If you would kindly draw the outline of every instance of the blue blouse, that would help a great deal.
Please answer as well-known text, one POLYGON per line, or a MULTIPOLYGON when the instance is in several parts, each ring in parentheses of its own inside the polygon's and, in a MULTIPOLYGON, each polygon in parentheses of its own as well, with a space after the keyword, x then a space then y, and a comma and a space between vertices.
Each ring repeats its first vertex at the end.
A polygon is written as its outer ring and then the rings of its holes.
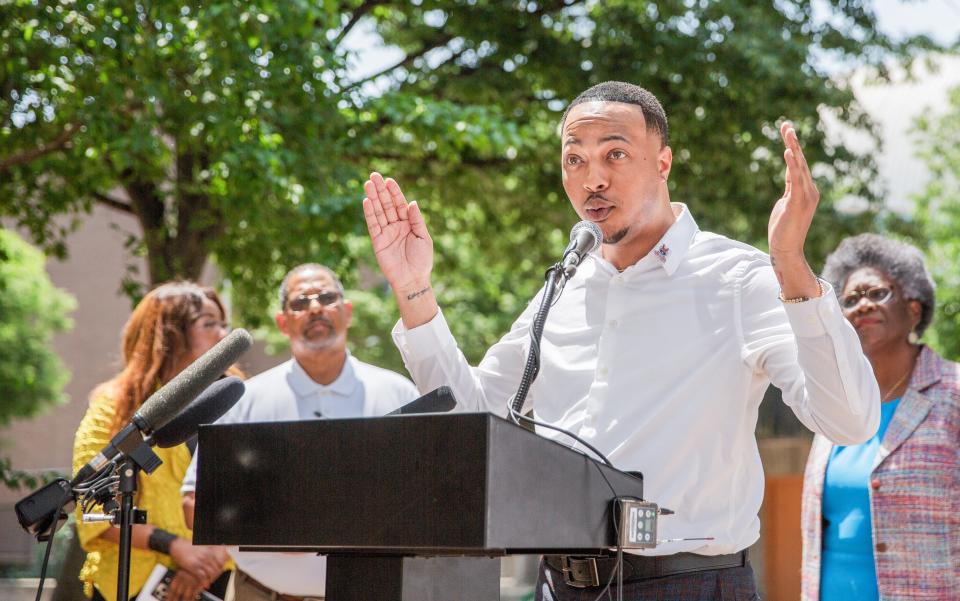
POLYGON ((878 432, 866 442, 856 446, 835 446, 831 453, 825 476, 822 504, 822 515, 824 520, 820 596, 821 601, 866 601, 879 599, 874 559, 869 491, 868 487, 874 461, 884 434, 900 401, 898 398, 881 404, 881 419, 878 432))

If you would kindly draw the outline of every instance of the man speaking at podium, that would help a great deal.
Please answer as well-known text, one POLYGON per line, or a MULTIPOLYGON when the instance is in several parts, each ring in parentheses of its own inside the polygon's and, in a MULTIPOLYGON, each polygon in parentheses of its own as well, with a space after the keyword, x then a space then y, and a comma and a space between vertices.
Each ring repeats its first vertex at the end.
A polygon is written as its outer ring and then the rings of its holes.
MULTIPOLYGON (((745 551, 758 537, 764 477, 754 434, 759 404, 770 382, 782 389, 784 400, 807 427, 842 445, 866 441, 879 427, 879 392, 870 366, 829 285, 814 276, 804 256, 804 242, 820 199, 794 130, 788 122, 780 127, 787 169, 784 195, 774 205, 769 222, 769 256, 747 245, 701 230, 684 204, 670 202, 667 183, 672 161, 665 110, 651 93, 630 83, 608 82, 589 88, 572 102, 561 123, 562 184, 578 216, 600 226, 602 249, 587 256, 565 287, 546 321, 541 346, 542 367, 525 403, 539 419, 572 432, 605 454, 618 469, 643 472, 646 498, 677 512, 659 521, 661 539, 702 539, 665 543, 644 552, 625 554, 623 599, 754 599, 757 591, 745 551)), ((467 365, 436 302, 431 281, 434 248, 418 205, 407 202, 397 183, 374 172, 365 184, 364 213, 376 257, 397 298, 401 318, 393 336, 420 391, 450 385, 463 410, 482 410, 504 415, 521 379, 528 348, 528 331, 543 289, 477 367, 467 365)), ((593 599, 601 590, 616 561, 613 557, 592 559, 601 584, 562 570, 558 557, 541 562, 536 599, 593 599)))

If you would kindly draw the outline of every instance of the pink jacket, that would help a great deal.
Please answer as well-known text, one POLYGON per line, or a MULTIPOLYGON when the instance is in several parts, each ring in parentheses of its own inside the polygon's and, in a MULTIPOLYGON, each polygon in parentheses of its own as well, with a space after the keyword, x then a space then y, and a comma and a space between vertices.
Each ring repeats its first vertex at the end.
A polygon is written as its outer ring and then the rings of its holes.
MULTIPOLYGON (((923 347, 907 389, 882 440, 870 480, 870 501, 876 568, 881 600, 960 600, 960 365, 943 359, 928 347, 923 347)), ((802 601, 819 601, 822 520, 821 506, 824 477, 833 443, 818 434, 813 441, 805 472, 801 524, 803 540, 802 601)))

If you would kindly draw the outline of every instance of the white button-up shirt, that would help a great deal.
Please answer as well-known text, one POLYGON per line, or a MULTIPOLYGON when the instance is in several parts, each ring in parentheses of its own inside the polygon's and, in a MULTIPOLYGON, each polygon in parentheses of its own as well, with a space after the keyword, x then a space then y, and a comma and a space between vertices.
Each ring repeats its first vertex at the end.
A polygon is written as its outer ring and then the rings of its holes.
MULTIPOLYGON (((649 254, 620 273, 597 253, 586 258, 548 315, 543 335, 541 370, 526 399, 537 418, 575 433, 605 454, 618 469, 643 472, 645 497, 677 513, 659 520, 660 539, 711 537, 715 540, 667 543, 644 553, 659 555, 687 551, 708 555, 732 553, 749 547, 759 536, 758 512, 763 497, 763 473, 754 433, 762 395, 771 382, 783 390, 783 399, 806 426, 841 444, 855 444, 871 437, 879 425, 879 392, 870 364, 863 355, 857 335, 842 314, 833 291, 825 284, 823 297, 789 305, 778 300, 779 287, 767 255, 747 245, 699 230, 685 205, 674 205, 678 218, 649 254)), ((422 326, 406 331, 399 322, 393 336, 420 391, 450 385, 462 409, 506 415, 508 403, 519 385, 529 346, 529 326, 540 304, 541 291, 510 329, 487 353, 478 367, 469 367, 441 314, 422 326)), ((549 429, 538 429, 546 437, 568 439, 549 429)))
MULTIPOLYGON (((360 361, 349 355, 340 374, 330 385, 319 384, 312 379, 294 358, 246 381, 244 397, 216 423, 239 423, 293 421, 323 418, 367 417, 384 415, 417 398, 417 390, 409 380, 398 374, 360 361)), ((230 553, 239 568, 261 583, 281 593, 300 596, 324 596, 326 559, 313 553, 240 552, 237 547, 231 547, 230 553)), ((194 492, 196 488, 198 449, 185 476, 181 492, 194 492)))

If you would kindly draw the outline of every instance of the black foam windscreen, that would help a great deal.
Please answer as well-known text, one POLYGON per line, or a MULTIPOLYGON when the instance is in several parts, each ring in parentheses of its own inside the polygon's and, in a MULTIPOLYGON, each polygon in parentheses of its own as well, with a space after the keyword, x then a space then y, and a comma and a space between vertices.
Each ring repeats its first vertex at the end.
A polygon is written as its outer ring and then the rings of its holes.
POLYGON ((176 416, 205 389, 216 380, 252 346, 253 340, 250 333, 239 327, 228 335, 148 398, 134 416, 132 421, 138 425, 145 434, 151 434, 166 424, 176 416))
POLYGON ((162 427, 156 430, 149 440, 151 444, 163 448, 173 447, 186 441, 196 434, 200 425, 213 423, 233 407, 243 395, 245 387, 242 381, 237 377, 231 376, 216 381, 207 388, 181 412, 162 427))
POLYGON ((442 386, 416 399, 389 413, 389 415, 450 412, 456 405, 456 400, 450 388, 446 386, 442 386))

